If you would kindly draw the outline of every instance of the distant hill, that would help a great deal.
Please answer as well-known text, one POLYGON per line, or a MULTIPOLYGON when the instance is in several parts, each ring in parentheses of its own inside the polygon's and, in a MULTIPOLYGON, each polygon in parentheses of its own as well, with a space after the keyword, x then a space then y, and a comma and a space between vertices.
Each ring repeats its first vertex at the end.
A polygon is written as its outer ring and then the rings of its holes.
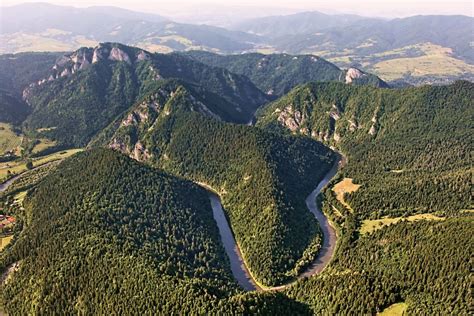
POLYGON ((311 12, 305 12, 288 15, 272 16, 251 19, 241 22, 235 24, 230 27, 232 29, 242 31, 267 37, 268 38, 276 38, 287 35, 306 34, 315 33, 319 31, 335 27, 341 27, 348 26, 362 20, 377 20, 375 19, 370 19, 355 15, 330 15, 315 11, 311 12))
POLYGON ((456 80, 474 81, 474 60, 471 45, 474 41, 474 18, 460 15, 446 16, 429 15, 392 19, 373 18, 343 14, 334 15, 317 12, 309 12, 252 19, 224 28, 201 24, 197 25, 174 22, 155 14, 142 13, 113 7, 78 8, 38 3, 2 8, 2 18, 0 32, 0 53, 59 51, 72 51, 84 46, 92 47, 101 42, 117 42, 138 47, 151 52, 169 53, 175 51, 201 50, 221 54, 236 54, 254 52, 269 54, 273 53, 308 54, 320 56, 342 68, 357 68, 376 75, 395 87, 428 84, 449 84, 456 80))
POLYGON ((306 53, 313 53, 319 55, 343 67, 361 67, 365 70, 377 74, 387 81, 403 79, 412 84, 429 83, 446 83, 458 79, 474 80, 474 56, 471 43, 474 42, 474 18, 466 16, 416 16, 401 19, 387 20, 360 20, 348 26, 339 26, 323 30, 317 33, 304 33, 288 36, 283 36, 269 41, 269 49, 276 51, 282 51, 295 54, 306 53))
POLYGON ((32 33, 41 32, 50 29, 60 30, 74 34, 98 34, 105 31, 103 27, 112 27, 125 21, 144 21, 154 23, 160 23, 168 20, 158 15, 135 12, 115 7, 100 7, 78 8, 67 6, 61 6, 44 3, 26 3, 24 4, 2 8, 2 27, 0 31, 1 34, 9 34, 19 32, 32 33))
POLYGON ((196 49, 207 49, 222 52, 231 52, 249 49, 253 46, 249 42, 259 40, 255 36, 241 32, 227 30, 222 28, 203 25, 192 25, 176 23, 157 15, 136 12, 114 7, 101 7, 77 8, 66 6, 59 6, 41 3, 34 3, 2 8, 2 18, 0 32, 0 53, 9 53, 25 51, 71 51, 83 46, 94 46, 100 42, 119 42, 140 47, 152 51, 168 52, 173 50, 196 49))
POLYGON ((428 42, 445 47, 451 47, 455 55, 472 62, 473 60, 470 44, 474 37, 470 31, 473 29, 474 18, 465 16, 416 16, 401 19, 387 20, 361 20, 348 26, 339 26, 328 29, 318 34, 300 33, 299 36, 285 37, 275 40, 274 44, 278 49, 296 53, 302 50, 328 50, 333 53, 339 52, 345 49, 350 49, 356 54, 370 54, 387 51, 411 45, 428 42))
POLYGON ((233 55, 226 55, 226 56, 200 51, 191 51, 184 54, 202 62, 213 66, 225 68, 232 72, 244 75, 251 79, 256 86, 271 96, 281 96, 299 84, 315 81, 337 81, 355 84, 366 84, 381 87, 388 87, 388 85, 376 76, 362 72, 357 69, 348 70, 342 70, 333 64, 320 57, 312 55, 300 55, 276 54, 266 55, 254 53, 233 55))

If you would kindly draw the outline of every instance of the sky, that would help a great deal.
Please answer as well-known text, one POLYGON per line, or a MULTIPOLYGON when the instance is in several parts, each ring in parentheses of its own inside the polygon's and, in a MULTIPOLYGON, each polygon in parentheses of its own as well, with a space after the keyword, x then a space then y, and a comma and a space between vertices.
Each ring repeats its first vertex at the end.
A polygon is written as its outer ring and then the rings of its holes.
MULTIPOLYGON (((473 0, 455 0, 451 1, 441 0, 327 0, 320 1, 316 0, 199 0, 166 0, 160 1, 144 0, 44 0, 40 2, 81 7, 104 5, 115 6, 134 10, 160 14, 172 17, 201 14, 209 14, 221 12, 225 13, 227 8, 237 6, 238 11, 227 11, 229 13, 240 14, 240 11, 252 15, 252 9, 257 16, 291 13, 302 11, 317 10, 329 13, 349 13, 367 16, 400 17, 421 14, 460 14, 474 16, 473 0)), ((39 2, 27 0, 0 0, 1 6, 9 6, 27 2, 39 2)))

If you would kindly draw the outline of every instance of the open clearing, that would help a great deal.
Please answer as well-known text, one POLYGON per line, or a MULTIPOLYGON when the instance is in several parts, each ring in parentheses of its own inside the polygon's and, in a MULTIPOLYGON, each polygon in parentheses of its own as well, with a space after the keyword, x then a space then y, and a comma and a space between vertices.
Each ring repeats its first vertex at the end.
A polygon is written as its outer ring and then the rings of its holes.
POLYGON ((10 243, 13 238, 13 235, 9 236, 0 238, 0 251, 4 250, 2 249, 4 248, 10 243))
POLYGON ((43 138, 39 139, 37 144, 33 147, 32 152, 33 153, 37 153, 42 151, 48 148, 52 147, 56 145, 56 142, 48 139, 46 138, 43 138))
MULTIPOLYGON (((71 150, 66 150, 58 152, 48 155, 36 158, 32 160, 33 164, 33 167, 41 166, 42 165, 54 161, 66 158, 74 154, 83 150, 84 149, 69 149, 71 150)), ((14 174, 18 174, 23 172, 27 170, 25 161, 15 161, 9 162, 0 163, 0 182, 4 182, 7 177, 9 171, 14 174)))
POLYGON ((405 303, 395 303, 385 309, 380 313, 377 314, 380 316, 399 316, 404 315, 408 307, 409 306, 405 303))
POLYGON ((336 184, 332 189, 336 194, 336 198, 348 209, 352 212, 353 212, 353 210, 350 206, 350 205, 345 202, 344 198, 344 194, 346 193, 350 193, 355 192, 359 189, 361 185, 353 183, 353 179, 349 178, 344 178, 344 179, 336 184))
POLYGON ((4 123, 0 123, 0 155, 4 154, 9 151, 15 150, 20 146, 22 141, 22 136, 18 135, 12 130, 12 126, 9 124, 4 123))
POLYGON ((359 231, 361 235, 365 235, 392 224, 394 224, 402 220, 406 220, 412 222, 419 220, 442 220, 446 219, 432 214, 426 213, 424 214, 420 214, 414 215, 407 217, 385 218, 373 220, 364 220, 359 231))

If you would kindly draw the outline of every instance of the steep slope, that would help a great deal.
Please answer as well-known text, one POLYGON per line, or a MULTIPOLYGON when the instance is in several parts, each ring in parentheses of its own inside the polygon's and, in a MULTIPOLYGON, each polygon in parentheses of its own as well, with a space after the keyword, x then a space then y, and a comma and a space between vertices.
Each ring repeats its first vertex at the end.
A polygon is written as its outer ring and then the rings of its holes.
POLYGON ((29 114, 30 110, 27 104, 22 101, 22 100, 17 98, 4 90, 0 90, 0 122, 4 122, 16 124, 20 124, 27 116, 29 114))
POLYGON ((470 313, 470 268, 469 259, 473 251, 472 232, 474 225, 474 217, 466 215, 462 218, 451 218, 441 222, 422 221, 414 223, 403 222, 380 230, 367 237, 358 239, 347 245, 339 245, 339 255, 332 266, 330 272, 323 277, 309 279, 290 288, 286 293, 289 297, 308 304, 311 308, 313 314, 371 315, 379 313, 393 304, 402 304, 407 308, 406 313, 415 315, 438 314, 447 314, 466 315, 470 313))
POLYGON ((355 84, 366 84, 381 87, 387 87, 386 83, 373 75, 365 73, 357 69, 353 68, 345 71, 340 69, 333 64, 319 57, 311 55, 302 55, 294 56, 286 54, 276 54, 266 55, 254 53, 248 54, 230 55, 224 56, 201 51, 192 51, 184 54, 209 65, 225 68, 234 73, 241 74, 246 76, 251 79, 254 84, 269 95, 274 96, 281 96, 286 93, 299 84, 315 81, 340 81, 355 84))
POLYGON ((162 87, 106 129, 95 141, 94 145, 103 144, 125 153, 134 158, 163 168, 171 173, 209 185, 219 193, 237 241, 252 273, 264 285, 275 285, 290 279, 303 268, 305 248, 313 247, 306 255, 312 255, 319 247, 320 240, 317 224, 303 202, 336 161, 334 153, 319 143, 308 139, 278 136, 249 127, 223 123, 200 114, 207 111, 190 93, 184 86, 171 86, 172 90, 162 87))
POLYGON ((221 112, 229 114, 221 118, 232 122, 245 123, 251 119, 255 110, 267 100, 265 95, 245 77, 233 74, 226 70, 208 66, 181 56, 155 55, 139 49, 118 44, 106 43, 94 48, 83 48, 73 53, 64 56, 58 60, 48 75, 29 86, 23 93, 24 99, 33 109, 24 126, 33 132, 40 130, 43 135, 58 141, 62 144, 72 146, 83 146, 99 131, 106 126, 138 100, 149 90, 149 86, 165 78, 179 78, 194 86, 196 91, 211 104, 221 103, 221 112))
POLYGON ((23 101, 22 96, 23 90, 31 83, 39 80, 46 76, 53 65, 58 55, 53 53, 29 53, 31 54, 0 55, 0 122, 7 122, 16 124, 20 124, 30 112, 29 106, 23 101))
POLYGON ((474 114, 472 106, 474 87, 470 82, 458 82, 452 85, 441 87, 426 87, 395 90, 350 86, 334 83, 310 84, 299 87, 281 99, 263 109, 259 115, 258 125, 269 129, 284 130, 313 137, 338 148, 347 156, 348 162, 343 174, 362 186, 357 192, 344 196, 360 218, 427 212, 454 212, 471 207, 470 197, 470 175, 472 171, 469 154, 472 150, 473 138, 471 131, 474 114))

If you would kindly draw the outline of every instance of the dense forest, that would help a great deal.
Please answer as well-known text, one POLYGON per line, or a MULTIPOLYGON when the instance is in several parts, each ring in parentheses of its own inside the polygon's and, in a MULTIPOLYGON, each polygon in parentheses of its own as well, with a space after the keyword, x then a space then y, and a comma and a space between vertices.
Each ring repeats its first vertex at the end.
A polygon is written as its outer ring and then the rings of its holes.
MULTIPOLYGON (((451 218, 441 222, 422 221, 414 223, 403 222, 377 231, 366 237, 359 238, 352 242, 348 239, 343 239, 339 245, 339 250, 328 271, 320 276, 308 279, 298 283, 286 292, 289 297, 308 304, 314 314, 373 315, 394 303, 403 302, 408 305, 407 313, 411 315, 468 315, 472 302, 470 291, 470 254, 474 251, 473 247, 472 230, 474 226, 474 219, 470 216, 462 218, 451 218)), ((350 225, 346 225, 347 229, 344 233, 351 234, 350 225)))
POLYGON ((273 130, 282 131, 283 126, 295 133, 311 136, 337 148, 347 157, 347 164, 342 173, 362 186, 357 192, 346 194, 345 198, 356 212, 363 217, 380 217, 384 215, 398 215, 426 212, 452 212, 471 208, 470 191, 470 181, 472 170, 470 155, 474 141, 472 133, 474 110, 472 106, 474 87, 472 83, 461 81, 449 86, 412 88, 395 90, 350 86, 334 83, 311 84, 299 87, 286 96, 261 110, 258 125, 273 130))
POLYGON ((7 312, 11 314, 45 313, 97 313, 101 311, 138 311, 153 307, 167 309, 167 301, 174 301, 179 298, 189 300, 189 304, 205 304, 203 299, 195 303, 192 298, 205 292, 220 297, 236 291, 219 238, 206 192, 191 183, 168 176, 109 150, 98 149, 78 155, 65 162, 32 191, 24 204, 25 209, 24 220, 26 227, 10 251, 1 258, 3 266, 19 261, 21 266, 14 279, 3 288, 2 294, 7 312), (44 267, 41 272, 37 270, 38 265, 44 267), (113 279, 115 283, 104 282, 113 279), (140 296, 135 295, 139 288, 140 296), (35 281, 31 283, 32 275, 35 281))
POLYGON ((1 254, 0 263, 3 268, 17 262, 19 267, 1 288, 1 305, 8 314, 79 314, 114 313, 132 315, 144 313, 243 314, 258 313, 284 315, 289 313, 310 314, 310 309, 304 304, 296 302, 279 293, 243 293, 232 278, 211 211, 207 192, 192 183, 172 177, 112 151, 103 149, 96 149, 78 154, 62 163, 31 191, 24 202, 25 210, 17 210, 16 216, 24 225, 23 231, 19 232, 13 245, 1 254))
MULTIPOLYGON (((276 285, 293 277, 303 253, 312 243, 320 241, 316 222, 304 203, 305 199, 334 164, 336 157, 334 153, 319 143, 306 138, 281 136, 250 127, 223 123, 190 110, 195 105, 187 90, 177 86, 175 91, 166 94, 154 95, 135 106, 129 114, 110 127, 115 132, 105 131, 109 137, 108 146, 177 175, 209 185, 220 194, 236 238, 251 271, 258 281, 266 285, 276 285)), ((100 140, 107 139, 101 134, 100 140)))
MULTIPOLYGON (((395 303, 406 303, 410 314, 449 314, 467 315, 469 310, 469 256, 472 251, 472 215, 452 216, 441 222, 404 222, 381 229, 365 237, 358 236, 355 217, 338 205, 345 218, 338 225, 341 237, 336 256, 331 265, 322 275, 299 281, 284 292, 262 293, 242 293, 232 279, 211 213, 206 192, 189 182, 177 179, 108 150, 94 149, 77 155, 64 162, 31 191, 25 202, 24 214, 18 214, 26 227, 18 236, 12 247, 2 253, 1 262, 3 267, 19 260, 20 268, 2 288, 2 304, 9 314, 42 313, 111 313, 132 314, 148 312, 162 313, 267 314, 279 315, 298 314, 374 314, 395 303)), ((333 219, 331 191, 329 187, 321 200, 325 211, 333 219)))
MULTIPOLYGON (((346 72, 335 65, 318 56, 310 55, 301 55, 275 54, 267 55, 255 53, 232 55, 220 55, 202 51, 190 51, 192 52, 180 53, 193 58, 209 65, 224 68, 234 73, 244 75, 251 79, 256 86, 266 93, 272 96, 282 96, 298 85, 310 82, 317 82, 336 81, 345 82, 346 72)), ((387 84, 374 75, 364 73, 362 76, 353 80, 353 84, 369 85, 380 87, 387 87, 387 84)))

